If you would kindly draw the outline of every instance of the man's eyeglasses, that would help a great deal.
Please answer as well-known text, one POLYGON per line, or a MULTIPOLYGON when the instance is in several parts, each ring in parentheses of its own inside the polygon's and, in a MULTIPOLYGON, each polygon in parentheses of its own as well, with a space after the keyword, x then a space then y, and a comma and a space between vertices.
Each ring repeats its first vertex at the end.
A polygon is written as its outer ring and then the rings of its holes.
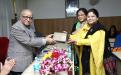
POLYGON ((22 16, 23 18, 27 19, 30 18, 28 19, 33 19, 33 17, 26 16, 22 16))

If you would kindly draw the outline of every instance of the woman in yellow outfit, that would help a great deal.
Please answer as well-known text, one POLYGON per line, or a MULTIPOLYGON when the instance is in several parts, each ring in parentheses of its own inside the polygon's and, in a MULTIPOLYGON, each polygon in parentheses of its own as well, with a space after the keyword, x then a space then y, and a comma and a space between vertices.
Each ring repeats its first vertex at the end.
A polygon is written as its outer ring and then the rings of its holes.
POLYGON ((70 43, 74 43, 75 45, 82 46, 82 48, 83 46, 82 51, 80 47, 80 50, 81 51, 79 57, 80 61, 79 60, 80 66, 80 75, 106 75, 105 73, 104 64, 103 66, 104 58, 105 57, 108 55, 110 49, 108 48, 110 47, 108 43, 108 38, 106 32, 106 30, 105 30, 103 25, 100 24, 98 20, 99 16, 98 11, 95 9, 90 9, 89 11, 88 9, 87 20, 87 24, 88 22, 87 26, 89 23, 89 27, 86 29, 87 31, 86 33, 85 31, 83 35, 82 31, 75 33, 77 34, 71 35, 70 34, 70 38, 68 42, 70 43), (83 39, 82 36, 85 36, 83 39), (89 28, 91 29, 88 29, 89 28))
MULTIPOLYGON (((82 28, 81 28, 74 34, 69 36, 75 40, 79 40, 80 38, 84 38, 85 37, 87 33, 90 28, 90 26, 86 23, 85 23, 82 28)), ((77 46, 79 45, 74 45, 75 51, 78 57, 79 63, 80 65, 81 63, 81 61, 80 61, 82 54, 82 47, 84 46, 81 45, 77 46)), ((80 67, 80 71, 82 69, 81 65, 80 67)), ((79 73, 74 73, 77 74, 79 73)), ((82 75, 82 74, 81 73, 81 75, 82 75)))
MULTIPOLYGON (((76 16, 77 20, 75 24, 74 22, 74 24, 71 31, 72 34, 76 34, 76 32, 78 36, 78 34, 77 32, 79 31, 80 33, 84 30, 82 29, 85 28, 86 21, 87 13, 87 9, 85 8, 79 8, 76 13, 76 16)), ((74 61, 75 71, 75 75, 79 75, 79 56, 78 58, 79 54, 78 56, 79 52, 78 47, 80 46, 76 46, 77 50, 76 50, 72 53, 74 53, 74 61)), ((79 35, 80 35, 81 34, 79 34, 79 35)))

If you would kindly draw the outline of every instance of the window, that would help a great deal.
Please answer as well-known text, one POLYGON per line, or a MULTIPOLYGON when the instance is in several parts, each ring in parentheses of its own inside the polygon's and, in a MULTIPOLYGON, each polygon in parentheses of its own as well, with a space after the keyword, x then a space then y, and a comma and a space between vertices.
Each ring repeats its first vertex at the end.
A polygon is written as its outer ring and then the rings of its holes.
POLYGON ((65 9, 66 15, 66 17, 72 17, 76 16, 76 11, 78 10, 79 4, 79 0, 65 0, 66 2, 65 1, 66 6, 65 4, 66 11, 65 9))

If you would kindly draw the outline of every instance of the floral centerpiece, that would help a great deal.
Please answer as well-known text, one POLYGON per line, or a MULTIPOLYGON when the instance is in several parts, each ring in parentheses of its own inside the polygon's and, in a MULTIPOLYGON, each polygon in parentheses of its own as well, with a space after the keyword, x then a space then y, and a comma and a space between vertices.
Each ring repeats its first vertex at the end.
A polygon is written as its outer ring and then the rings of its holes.
POLYGON ((43 60, 41 64, 40 74, 42 75, 46 75, 59 72, 62 71, 68 71, 72 69, 72 61, 71 60, 67 55, 68 52, 66 52, 66 49, 59 50, 57 49, 52 50, 54 51, 50 51, 43 56, 42 60, 43 60))

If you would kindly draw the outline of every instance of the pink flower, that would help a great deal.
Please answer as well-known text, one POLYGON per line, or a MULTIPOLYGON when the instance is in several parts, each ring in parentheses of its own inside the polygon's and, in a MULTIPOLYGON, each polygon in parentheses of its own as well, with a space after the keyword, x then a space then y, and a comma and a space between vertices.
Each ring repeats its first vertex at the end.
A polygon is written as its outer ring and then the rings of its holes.
MULTIPOLYGON (((51 58, 47 58, 44 60, 43 61, 41 64, 40 74, 49 74, 54 72, 54 73, 62 71, 66 71, 67 70, 71 67, 72 63, 71 59, 67 57, 66 50, 67 49, 57 50, 59 49, 55 49, 52 51, 52 55, 51 58)), ((47 55, 47 54, 46 53, 46 55, 47 55)))

